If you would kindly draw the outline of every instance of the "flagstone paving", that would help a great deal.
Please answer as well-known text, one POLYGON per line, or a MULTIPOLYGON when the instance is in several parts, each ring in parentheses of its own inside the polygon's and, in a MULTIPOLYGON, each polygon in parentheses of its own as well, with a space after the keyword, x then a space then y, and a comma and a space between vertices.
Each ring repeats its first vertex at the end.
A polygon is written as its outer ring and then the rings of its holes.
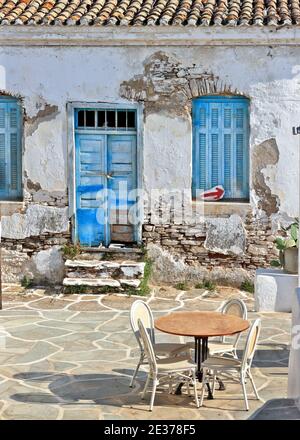
MULTIPOLYGON (((185 292, 169 287, 156 287, 150 296, 144 299, 152 308, 156 317, 174 310, 216 310, 224 300, 232 296, 244 299, 247 305, 250 321, 260 315, 262 322, 262 330, 258 348, 253 365, 253 373, 262 401, 255 401, 250 391, 250 412, 245 412, 241 389, 238 384, 227 382, 226 391, 216 391, 214 400, 205 400, 203 408, 197 409, 192 398, 183 390, 182 396, 170 395, 166 389, 158 389, 153 412, 148 412, 148 400, 141 401, 140 397, 146 374, 141 371, 133 388, 129 388, 129 383, 139 355, 137 344, 129 325, 129 308, 136 297, 121 295, 68 295, 50 294, 42 289, 24 291, 11 285, 4 293, 3 309, 0 313, 0 419, 169 419, 173 420, 196 419, 228 419, 263 418, 263 407, 268 418, 272 418, 272 405, 263 403, 275 398, 279 402, 273 414, 280 419, 280 408, 285 408, 282 412, 282 418, 287 418, 288 410, 293 405, 286 399, 291 316, 287 313, 257 313, 253 311, 254 303, 252 294, 228 288, 220 288, 215 292, 199 289, 191 289, 185 292)), ((184 341, 184 338, 167 335, 156 331, 157 341, 184 341)), ((245 339, 244 334, 240 342, 241 348, 245 339)), ((293 407, 293 414, 299 414, 293 407)))

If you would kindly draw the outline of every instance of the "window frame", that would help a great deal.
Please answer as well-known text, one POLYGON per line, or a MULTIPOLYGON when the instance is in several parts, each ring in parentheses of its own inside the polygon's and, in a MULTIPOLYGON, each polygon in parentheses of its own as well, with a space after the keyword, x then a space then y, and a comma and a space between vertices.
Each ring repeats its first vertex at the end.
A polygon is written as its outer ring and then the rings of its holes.
POLYGON ((207 95, 196 98, 194 98, 192 102, 192 199, 197 202, 197 191, 203 191, 200 185, 200 139, 200 135, 205 132, 206 136, 206 143, 204 148, 206 153, 205 164, 205 189, 208 189, 216 185, 216 182, 213 183, 211 174, 212 170, 212 154, 211 139, 207 144, 208 136, 212 135, 216 132, 220 138, 221 146, 218 144, 218 155, 217 159, 218 163, 218 184, 225 186, 225 147, 224 138, 226 131, 231 133, 230 155, 231 166, 230 171, 230 180, 234 179, 234 190, 233 188, 227 197, 226 192, 222 201, 228 203, 249 202, 250 148, 250 99, 241 95, 207 95), (242 189, 238 189, 236 180, 237 166, 236 158, 237 152, 237 135, 241 133, 244 135, 243 144, 243 148, 245 160, 243 160, 243 168, 242 189), (242 129, 233 124, 236 119, 235 113, 231 114, 231 124, 229 128, 224 127, 223 118, 226 116, 224 110, 226 106, 235 112, 238 104, 242 104, 242 106, 245 110, 242 129), (215 103, 215 108, 222 109, 218 115, 218 125, 214 132, 212 125, 212 112, 215 103), (206 108, 205 123, 205 128, 200 129, 200 108, 206 108))
POLYGON ((0 202, 18 202, 23 200, 23 162, 22 158, 23 144, 23 113, 21 101, 17 98, 4 95, 0 95, 0 108, 4 106, 5 112, 4 117, 5 125, 2 129, 6 137, 9 136, 15 132, 17 136, 16 137, 16 189, 11 188, 12 181, 11 176, 11 169, 12 165, 11 156, 11 146, 10 141, 5 140, 5 173, 10 177, 6 177, 6 188, 0 191, 0 202), (15 108, 17 112, 16 115, 16 127, 10 127, 9 116, 7 116, 8 108, 9 104, 11 109, 15 108))

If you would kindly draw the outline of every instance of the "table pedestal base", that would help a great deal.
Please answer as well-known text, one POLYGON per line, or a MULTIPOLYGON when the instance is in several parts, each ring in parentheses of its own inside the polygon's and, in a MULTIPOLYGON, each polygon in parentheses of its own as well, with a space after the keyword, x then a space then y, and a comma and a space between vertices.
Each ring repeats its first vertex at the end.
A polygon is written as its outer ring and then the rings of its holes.
MULTIPOLYGON (((203 362, 207 359, 208 355, 208 338, 206 337, 195 337, 195 362, 197 366, 196 376, 200 383, 201 382, 202 382, 203 373, 202 372, 202 362, 203 362)), ((208 395, 208 399, 213 399, 213 396, 211 391, 210 384, 207 384, 208 395)), ((180 383, 175 392, 176 396, 181 394, 181 389, 184 383, 180 383)))
MULTIPOLYGON (((196 375, 199 381, 202 382, 203 373, 202 370, 202 362, 203 362, 207 359, 208 355, 208 338, 206 337, 195 337, 195 362, 197 365, 197 370, 196 375)), ((207 384, 208 395, 208 399, 213 399, 213 396, 211 391, 210 384, 207 384)))

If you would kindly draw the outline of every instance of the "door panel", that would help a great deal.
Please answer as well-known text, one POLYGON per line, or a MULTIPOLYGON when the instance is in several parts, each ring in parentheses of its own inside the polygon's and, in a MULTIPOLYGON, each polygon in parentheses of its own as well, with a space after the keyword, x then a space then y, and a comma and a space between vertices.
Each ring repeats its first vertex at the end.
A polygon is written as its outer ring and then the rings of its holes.
POLYGON ((106 211, 102 208, 101 197, 101 192, 106 186, 106 170, 107 166, 106 155, 106 140, 104 135, 76 134, 76 203, 77 209, 76 213, 77 219, 77 231, 79 243, 84 246, 98 246, 105 241, 105 221, 106 211))
POLYGON ((135 202, 135 196, 127 193, 136 188, 136 137, 133 135, 108 135, 108 174, 112 177, 108 179, 108 187, 114 191, 115 197, 110 202, 110 229, 111 241, 114 241, 126 243, 134 241, 134 226, 128 217, 128 212, 130 208, 135 202))
POLYGON ((128 220, 128 211, 135 201, 135 197, 128 194, 132 189, 136 188, 136 135, 116 135, 76 134, 76 200, 77 234, 80 244, 84 246, 98 246, 102 243, 107 246, 112 240, 125 243, 134 242, 134 225, 128 220), (106 188, 114 191, 110 194, 108 204, 103 204, 103 192, 106 188))

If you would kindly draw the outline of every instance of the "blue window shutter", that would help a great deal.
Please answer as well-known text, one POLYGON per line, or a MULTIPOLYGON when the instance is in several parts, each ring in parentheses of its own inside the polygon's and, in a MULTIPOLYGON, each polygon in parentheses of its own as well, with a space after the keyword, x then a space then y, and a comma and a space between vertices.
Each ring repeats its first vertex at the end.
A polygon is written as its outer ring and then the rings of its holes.
POLYGON ((1 191, 5 192, 6 190, 7 185, 6 178, 6 148, 5 135, 4 133, 0 133, 0 191, 1 191))
POLYGON ((21 175, 22 171, 21 164, 21 109, 17 100, 3 97, 5 98, 0 98, 0 200, 15 200, 20 199, 22 194, 21 187, 21 175))
POLYGON ((249 197, 248 177, 249 169, 249 130, 248 99, 240 97, 208 96, 209 97, 198 98, 193 101, 193 131, 194 135, 193 148, 193 197, 196 193, 196 189, 208 189, 219 184, 223 185, 225 190, 225 199, 245 199, 249 197))

